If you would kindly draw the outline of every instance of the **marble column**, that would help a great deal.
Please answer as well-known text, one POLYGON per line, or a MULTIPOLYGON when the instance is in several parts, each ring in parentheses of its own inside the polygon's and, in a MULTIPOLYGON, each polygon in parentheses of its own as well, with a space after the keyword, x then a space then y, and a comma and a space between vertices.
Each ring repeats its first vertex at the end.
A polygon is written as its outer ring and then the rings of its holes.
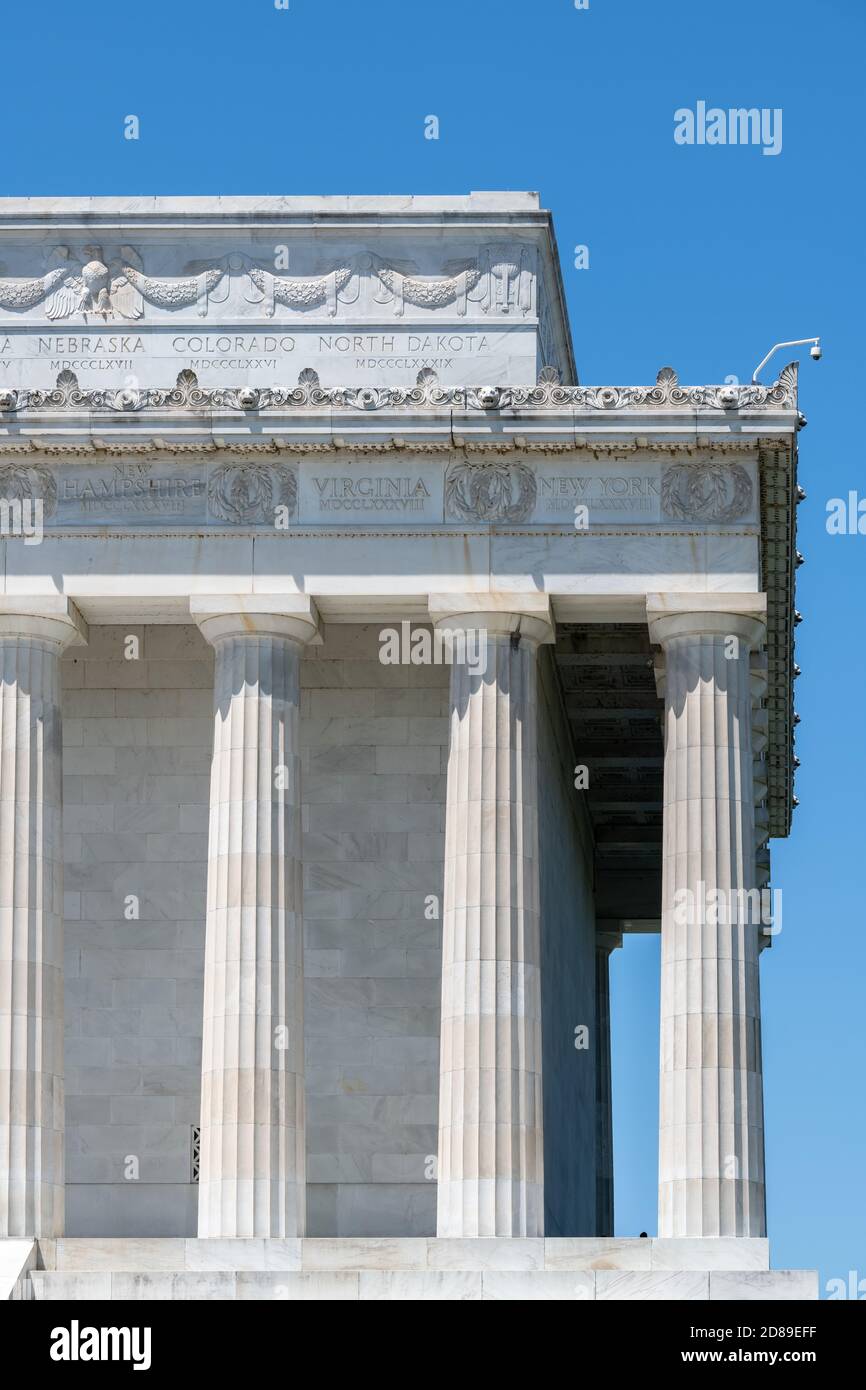
POLYGON ((542 1236, 544 1220, 536 713, 537 651, 540 642, 554 640, 547 601, 529 603, 506 597, 499 606, 492 596, 471 597, 462 612, 452 596, 430 604, 435 624, 453 635, 445 849, 437 1232, 441 1237, 542 1236), (481 635, 483 656, 477 664, 466 658, 472 649, 471 632, 481 635))
POLYGON ((647 606, 651 640, 663 647, 665 658, 665 732, 661 998, 659 1217, 660 1237, 765 1236, 765 1218, 759 976, 760 912, 755 910, 756 876, 750 652, 765 641, 765 596, 730 595, 649 596, 647 606))
POLYGON ((606 1237, 614 1235, 614 1188, 610 1008, 609 967, 611 951, 622 946, 622 932, 601 931, 596 933, 595 1020, 596 1106, 596 1236, 606 1237))
POLYGON ((211 777, 204 996, 198 1235, 202 1237, 290 1237, 303 1235, 305 1223, 305 1164, 301 809, 298 735, 300 662, 303 645, 317 635, 316 615, 310 601, 241 597, 191 599, 191 613, 215 651, 214 741, 211 777))
POLYGON ((0 1237, 48 1237, 64 1234, 64 1123, 63 1036, 61 655, 66 645, 86 641, 86 626, 68 599, 59 596, 31 599, 0 598, 0 1237))

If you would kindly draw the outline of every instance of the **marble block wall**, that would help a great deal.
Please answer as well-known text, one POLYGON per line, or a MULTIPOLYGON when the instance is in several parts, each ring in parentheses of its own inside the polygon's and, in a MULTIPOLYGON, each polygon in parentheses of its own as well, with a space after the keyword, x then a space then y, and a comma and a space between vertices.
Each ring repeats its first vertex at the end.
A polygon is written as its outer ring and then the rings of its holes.
POLYGON ((312 1235, 406 1235, 435 1234, 441 936, 449 671, 445 666, 384 665, 378 660, 380 626, 329 626, 322 647, 309 649, 301 666, 301 731, 304 811, 305 1013, 308 1122, 308 1233, 312 1235))
POLYGON ((198 1191, 191 1183, 191 1128, 198 1123, 209 779, 212 733, 212 652, 195 627, 93 627, 88 647, 69 650, 63 662, 65 960, 67 1179, 67 1233, 71 1235, 194 1235, 198 1191))
MULTIPOLYGON (((194 626, 93 627, 89 647, 72 649, 63 660, 67 1154, 67 1235, 196 1235, 197 1191, 191 1176, 191 1130, 198 1123, 213 661, 212 651, 194 626), (138 658, 128 661, 123 653, 130 636, 138 640, 138 658), (139 899, 138 918, 124 916, 128 895, 139 899)), ((449 671, 445 666, 385 666, 378 659, 380 626, 330 625, 323 646, 308 649, 301 664, 304 862, 308 1235, 431 1235, 435 1233, 441 929, 449 671)), ((589 860, 569 775, 571 757, 549 668, 539 689, 540 787, 547 1202, 550 1234, 592 1232, 594 1063, 573 1047, 575 1025, 591 1021, 593 978, 589 860)))
POLYGON ((592 844, 584 791, 574 789, 573 767, 580 761, 579 750, 573 750, 549 648, 539 651, 538 696, 538 784, 542 974, 542 1038, 545 1192, 545 1232, 547 1236, 586 1236, 596 1234, 595 917, 592 875, 592 844), (588 1047, 575 1047, 576 1042, 588 1041, 588 1047), (586 1027, 589 1035, 574 1031, 586 1027))

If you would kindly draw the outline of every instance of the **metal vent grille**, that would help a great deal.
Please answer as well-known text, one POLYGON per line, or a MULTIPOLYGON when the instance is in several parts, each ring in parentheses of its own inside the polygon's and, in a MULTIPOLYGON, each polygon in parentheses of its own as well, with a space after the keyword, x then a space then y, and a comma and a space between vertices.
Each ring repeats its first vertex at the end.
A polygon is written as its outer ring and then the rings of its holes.
POLYGON ((200 1126, 192 1126, 190 1140, 190 1179, 192 1183, 198 1183, 200 1176, 201 1132, 200 1126))

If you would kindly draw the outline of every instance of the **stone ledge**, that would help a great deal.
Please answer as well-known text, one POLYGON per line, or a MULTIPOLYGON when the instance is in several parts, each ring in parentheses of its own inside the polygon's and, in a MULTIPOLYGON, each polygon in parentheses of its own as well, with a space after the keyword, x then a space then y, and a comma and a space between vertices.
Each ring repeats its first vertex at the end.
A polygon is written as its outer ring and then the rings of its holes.
POLYGON ((30 1274, 31 1297, 39 1301, 187 1301, 191 1300, 358 1301, 609 1301, 810 1300, 818 1298, 817 1273, 809 1271, 745 1272, 720 1274, 703 1271, 628 1271, 468 1270, 344 1269, 318 1272, 270 1270, 152 1272, 92 1271, 35 1271, 30 1274))
POLYGON ((660 1279, 671 1273, 729 1274, 734 1278, 770 1275, 767 1239, 680 1239, 576 1237, 564 1238, 505 1238, 471 1239, 423 1237, 389 1238, 341 1238, 294 1239, 68 1238, 39 1242, 42 1267, 59 1274, 132 1273, 276 1272, 313 1273, 381 1271, 391 1273, 493 1272, 514 1274, 606 1272, 652 1274, 660 1279))

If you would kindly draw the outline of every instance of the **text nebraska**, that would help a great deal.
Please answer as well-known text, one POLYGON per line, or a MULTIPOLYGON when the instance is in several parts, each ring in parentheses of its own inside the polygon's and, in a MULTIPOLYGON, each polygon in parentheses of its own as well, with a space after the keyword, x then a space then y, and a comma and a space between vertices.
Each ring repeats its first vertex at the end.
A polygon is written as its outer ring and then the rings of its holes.
POLYGON ((127 355, 144 351, 143 338, 132 335, 85 335, 81 336, 38 337, 38 352, 63 356, 80 354, 91 355, 105 354, 112 355, 127 355))

